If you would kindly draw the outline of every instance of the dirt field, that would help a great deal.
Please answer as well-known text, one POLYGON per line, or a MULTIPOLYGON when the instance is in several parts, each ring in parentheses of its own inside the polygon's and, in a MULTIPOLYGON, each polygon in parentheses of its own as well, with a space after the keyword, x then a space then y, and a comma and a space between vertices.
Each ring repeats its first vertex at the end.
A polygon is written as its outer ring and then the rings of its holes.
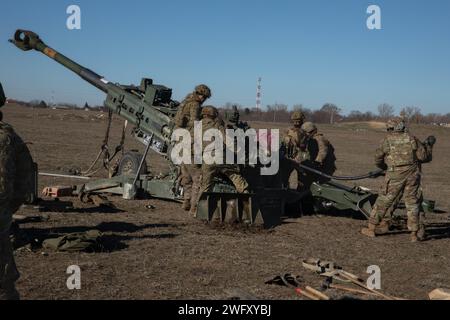
MULTIPOLYGON (((322 216, 312 215, 288 220, 273 230, 213 228, 188 216, 177 203, 156 200, 126 201, 118 197, 109 197, 121 211, 117 212, 104 212, 74 200, 75 211, 63 213, 54 212, 42 213, 28 209, 19 212, 28 216, 47 215, 48 221, 21 224, 21 228, 33 239, 41 240, 55 235, 92 229, 98 229, 104 233, 103 250, 95 253, 61 253, 45 252, 41 249, 30 250, 26 247, 16 251, 16 261, 21 273, 18 287, 23 299, 197 299, 230 298, 230 290, 238 288, 258 298, 271 299, 299 299, 291 289, 265 284, 267 280, 285 272, 299 275, 305 284, 319 288, 323 279, 302 267, 301 260, 312 257, 334 261, 350 272, 367 277, 366 270, 371 264, 380 266, 383 292, 409 299, 426 299, 428 292, 439 287, 450 287, 450 222, 448 213, 431 214, 426 217, 430 240, 412 245, 406 232, 369 240, 358 232, 367 222, 352 216, 322 216), (66 286, 66 268, 71 265, 80 265, 82 272, 82 290, 69 291, 66 286), (155 209, 147 208, 151 204, 155 209)), ((33 156, 41 171, 62 173, 73 167, 86 169, 97 153, 103 138, 107 117, 96 112, 31 109, 8 105, 3 109, 4 117, 30 145, 33 156)), ((373 169, 373 153, 384 133, 376 125, 358 124, 319 127, 336 147, 338 174, 364 173, 373 169)), ((425 197, 437 201, 437 207, 446 213, 450 208, 450 142, 449 138, 450 128, 426 127, 414 127, 410 130, 422 140, 429 134, 436 135, 438 142, 435 148, 434 161, 424 167, 423 183, 425 197)), ((71 185, 79 182, 53 178, 40 178, 40 188, 50 185, 71 185)), ((151 156, 148 162, 154 173, 165 169, 165 164, 158 156, 151 156)), ((116 118, 113 125, 112 146, 119 141, 122 122, 116 118)), ((361 185, 376 189, 381 183, 381 179, 361 181, 361 185)), ((127 148, 143 148, 127 135, 127 148)), ((336 298, 343 297, 341 292, 330 290, 329 294, 336 298)))

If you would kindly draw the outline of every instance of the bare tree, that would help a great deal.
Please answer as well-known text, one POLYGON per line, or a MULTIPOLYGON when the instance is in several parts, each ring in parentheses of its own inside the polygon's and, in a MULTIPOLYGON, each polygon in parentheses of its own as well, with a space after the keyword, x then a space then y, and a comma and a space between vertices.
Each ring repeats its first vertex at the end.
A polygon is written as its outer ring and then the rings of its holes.
POLYGON ((392 105, 385 103, 378 105, 378 113, 380 118, 384 120, 385 120, 394 116, 395 109, 392 105))
POLYGON ((272 121, 274 122, 279 121, 288 121, 289 117, 288 108, 289 107, 285 104, 276 103, 272 105, 267 105, 267 111, 268 113, 273 115, 272 121))
POLYGON ((408 121, 411 122, 415 123, 419 123, 422 122, 423 118, 423 116, 419 107, 409 106, 404 108, 403 108, 400 113, 400 115, 408 121))
POLYGON ((329 120, 330 124, 334 124, 335 121, 340 117, 340 113, 342 110, 334 104, 330 103, 327 103, 323 105, 320 111, 327 113, 329 116, 329 120))

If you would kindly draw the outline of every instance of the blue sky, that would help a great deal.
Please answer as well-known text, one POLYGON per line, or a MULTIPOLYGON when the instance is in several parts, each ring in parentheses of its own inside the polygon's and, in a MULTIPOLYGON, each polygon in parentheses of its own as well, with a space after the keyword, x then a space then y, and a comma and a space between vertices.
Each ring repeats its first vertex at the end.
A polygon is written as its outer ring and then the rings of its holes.
POLYGON ((103 0, 88 1, 42 0, 38 1, 2 0, 0 6, 0 80, 9 96, 25 100, 38 99, 64 101, 80 104, 101 104, 105 95, 38 52, 22 52, 7 42, 17 28, 33 30, 50 46, 114 82, 138 84, 144 75, 173 89, 175 99, 181 99, 198 83, 207 83, 213 90, 212 104, 221 105, 229 101, 254 107, 257 77, 262 76, 263 104, 284 103, 290 106, 301 102, 305 107, 318 108, 326 102, 333 102, 348 112, 352 110, 375 111, 378 104, 385 102, 393 104, 397 110, 404 106, 420 106, 424 112, 450 113, 450 0, 417 1, 395 0, 288 1, 224 0, 109 1, 103 0), (367 8, 371 3, 381 6, 382 30, 368 30, 366 26, 367 8), (67 30, 66 25, 66 9, 72 3, 81 7, 81 30, 67 30))

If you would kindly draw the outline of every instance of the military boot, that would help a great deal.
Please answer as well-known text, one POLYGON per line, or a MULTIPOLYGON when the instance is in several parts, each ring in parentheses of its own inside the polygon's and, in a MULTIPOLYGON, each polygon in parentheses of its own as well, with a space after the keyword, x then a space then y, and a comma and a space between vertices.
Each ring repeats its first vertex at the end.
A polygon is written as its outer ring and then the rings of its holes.
POLYGON ((182 204, 182 209, 186 211, 189 211, 191 208, 191 199, 184 199, 183 203, 182 204))
POLYGON ((376 226, 376 227, 375 231, 376 235, 382 235, 388 233, 390 230, 390 222, 387 220, 382 220, 380 224, 376 226))
POLYGON ((377 227, 378 226, 374 224, 369 222, 368 227, 366 228, 361 229, 361 232, 362 234, 372 238, 376 237, 376 235, 375 231, 377 227))
POLYGON ((425 240, 426 236, 426 233, 424 225, 421 225, 419 228, 418 232, 417 233, 417 237, 419 241, 421 241, 425 240))
POLYGON ((195 218, 196 218, 197 212, 197 205, 192 205, 189 211, 189 215, 195 218))

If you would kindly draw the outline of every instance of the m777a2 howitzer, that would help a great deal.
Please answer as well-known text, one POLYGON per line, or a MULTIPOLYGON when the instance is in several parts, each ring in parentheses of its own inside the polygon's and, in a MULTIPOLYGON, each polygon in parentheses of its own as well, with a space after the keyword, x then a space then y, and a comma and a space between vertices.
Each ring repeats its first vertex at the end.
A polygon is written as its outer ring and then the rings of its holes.
MULTIPOLYGON (((80 76, 84 80, 106 93, 105 107, 134 125, 133 136, 146 145, 143 156, 135 152, 125 154, 120 162, 116 175, 106 179, 93 179, 68 191, 72 195, 82 196, 93 193, 109 193, 118 194, 128 199, 134 199, 138 194, 162 199, 182 200, 182 188, 178 186, 177 171, 173 164, 168 174, 156 178, 146 171, 145 159, 150 148, 165 157, 170 163, 171 137, 174 126, 174 118, 179 104, 171 99, 172 90, 162 85, 155 85, 151 79, 143 78, 140 86, 124 85, 113 83, 94 72, 80 65, 49 47, 32 31, 17 30, 11 42, 20 49, 26 51, 34 49, 44 54, 80 76)), ((297 208, 293 210, 298 212, 306 198, 313 201, 315 209, 322 210, 333 208, 339 210, 352 210, 360 212, 367 218, 377 195, 369 190, 358 186, 350 187, 338 183, 329 179, 325 182, 312 184, 311 188, 305 192, 290 189, 282 181, 282 169, 276 176, 264 177, 259 175, 258 168, 246 166, 242 170, 249 183, 252 194, 239 194, 228 181, 218 179, 213 191, 202 195, 198 205, 197 217, 208 221, 233 222, 237 221, 252 224, 262 224, 266 227, 278 226, 288 207, 297 208)), ((309 171, 319 177, 321 173, 299 163, 300 169, 309 171)), ((344 177, 340 180, 351 180, 378 175, 380 172, 360 177, 344 177)), ((64 196, 64 190, 55 191, 54 195, 64 196)), ((240 128, 239 124, 233 123, 234 127, 240 128)), ((283 158, 279 161, 289 161, 283 158)), ((332 179, 339 180, 338 176, 332 179)))

